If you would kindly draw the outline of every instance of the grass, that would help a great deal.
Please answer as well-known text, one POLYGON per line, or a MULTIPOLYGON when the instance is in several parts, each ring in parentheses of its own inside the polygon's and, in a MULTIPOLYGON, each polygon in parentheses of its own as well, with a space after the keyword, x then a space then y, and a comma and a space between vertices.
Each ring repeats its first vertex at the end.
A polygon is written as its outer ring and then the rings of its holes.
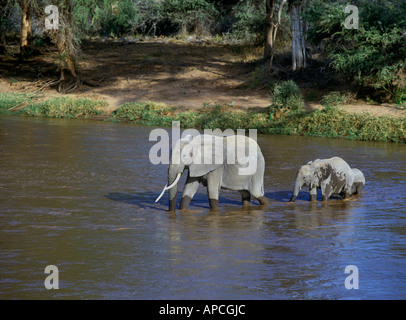
POLYGON ((293 134, 322 137, 335 138, 343 138, 352 140, 371 141, 406 143, 406 119, 383 116, 377 117, 365 114, 348 113, 335 107, 325 108, 325 109, 308 112, 299 112, 287 114, 273 123, 267 132, 277 134, 293 134))
POLYGON ((365 114, 348 113, 335 107, 331 107, 313 111, 292 110, 286 113, 282 113, 277 117, 271 116, 270 112, 265 112, 238 110, 233 109, 231 105, 205 105, 200 110, 178 112, 175 108, 159 104, 136 102, 138 103, 128 103, 118 108, 112 118, 116 121, 132 121, 138 124, 161 126, 170 126, 172 121, 180 121, 182 128, 213 129, 218 128, 222 130, 229 128, 234 130, 239 129, 257 129, 259 133, 268 134, 299 135, 335 138, 342 138, 354 140, 406 143, 406 121, 402 118, 394 118, 385 116, 377 117, 365 114))
POLYGON ((93 100, 82 98, 60 97, 55 97, 44 100, 40 95, 26 94, 2 93, 0 96, 0 114, 10 114, 28 116, 55 118, 88 118, 94 116, 101 115, 107 106, 107 102, 99 100, 93 100))
POLYGON ((344 105, 350 103, 352 99, 350 93, 343 93, 336 91, 332 91, 322 97, 321 102, 324 106, 330 107, 331 106, 335 106, 344 105))
POLYGON ((366 114, 347 113, 333 106, 319 110, 309 112, 299 109, 285 110, 276 116, 272 107, 260 111, 240 110, 231 105, 223 104, 205 104, 202 108, 184 111, 163 103, 147 102, 130 102, 122 105, 109 115, 106 111, 107 104, 105 101, 66 97, 61 97, 45 99, 40 96, 25 94, 4 93, 0 95, 0 114, 12 114, 24 116, 36 116, 58 118, 101 118, 117 122, 130 122, 143 125, 167 127, 171 126, 172 121, 180 121, 182 128, 213 129, 257 129, 258 133, 267 134, 300 135, 368 141, 382 141, 400 143, 406 143, 406 119, 385 116, 377 117, 366 114))

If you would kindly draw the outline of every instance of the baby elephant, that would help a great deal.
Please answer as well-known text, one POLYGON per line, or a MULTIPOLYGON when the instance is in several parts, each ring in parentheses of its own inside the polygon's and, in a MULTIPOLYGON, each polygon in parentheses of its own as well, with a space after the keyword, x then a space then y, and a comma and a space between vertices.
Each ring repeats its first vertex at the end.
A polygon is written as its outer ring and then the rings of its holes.
POLYGON ((319 159, 310 162, 300 168, 297 174, 295 182, 293 194, 290 200, 291 202, 295 201, 301 188, 304 186, 309 186, 310 201, 316 201, 317 197, 317 189, 320 188, 322 193, 322 200, 326 201, 334 194, 343 194, 344 198, 349 198, 352 193, 353 186, 357 192, 357 187, 354 183, 354 175, 352 170, 348 164, 342 159, 338 157, 334 157, 329 159, 319 159))

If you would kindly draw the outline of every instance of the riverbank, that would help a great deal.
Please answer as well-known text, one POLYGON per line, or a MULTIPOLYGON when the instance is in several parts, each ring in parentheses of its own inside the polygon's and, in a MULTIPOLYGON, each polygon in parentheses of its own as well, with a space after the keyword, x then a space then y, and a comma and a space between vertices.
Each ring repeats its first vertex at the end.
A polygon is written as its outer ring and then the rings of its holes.
POLYGON ((271 114, 270 108, 260 108, 254 109, 239 108, 231 104, 205 104, 199 108, 188 108, 168 105, 164 103, 150 102, 126 102, 111 112, 108 101, 85 98, 57 97, 46 97, 42 95, 15 93, 0 93, 0 114, 56 118, 88 119, 119 122, 131 122, 135 124, 166 127, 171 126, 172 121, 180 121, 182 128, 213 129, 218 128, 222 130, 229 128, 235 130, 239 128, 250 129, 257 129, 259 133, 268 134, 297 135, 371 141, 406 143, 406 117, 376 116, 366 113, 349 113, 337 107, 325 107, 312 110, 292 111, 283 113, 271 114))

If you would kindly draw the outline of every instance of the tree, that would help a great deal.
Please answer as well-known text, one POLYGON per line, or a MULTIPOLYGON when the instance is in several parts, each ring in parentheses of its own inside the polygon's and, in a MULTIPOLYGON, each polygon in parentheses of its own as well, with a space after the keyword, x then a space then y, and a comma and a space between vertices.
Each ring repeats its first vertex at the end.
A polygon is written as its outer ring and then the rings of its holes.
POLYGON ((307 67, 306 46, 306 31, 307 27, 304 17, 305 8, 309 6, 309 0, 289 0, 289 9, 291 20, 292 44, 292 69, 295 71, 307 67))
POLYGON ((405 18, 406 12, 406 4, 404 0, 381 1, 359 0, 355 2, 359 9, 359 17, 360 23, 358 28, 350 28, 343 22, 350 16, 345 12, 346 2, 336 3, 319 0, 313 0, 313 4, 309 9, 307 15, 309 26, 307 33, 308 41, 314 44, 322 44, 325 49, 325 57, 331 60, 330 66, 338 72, 347 81, 351 81, 365 94, 372 95, 376 101, 388 101, 392 99, 396 104, 406 100, 406 22, 405 18))
POLYGON ((1 54, 6 50, 6 46, 5 33, 7 23, 6 14, 7 8, 6 10, 7 4, 7 0, 0 0, 0 54, 1 54))
POLYGON ((27 54, 28 49, 31 44, 32 37, 31 16, 31 0, 21 0, 19 4, 21 9, 21 13, 20 34, 20 56, 22 57, 27 54))
MULTIPOLYGON (((59 80, 49 81, 42 86, 41 89, 47 86, 58 85, 58 91, 63 92, 69 92, 74 90, 80 82, 77 70, 76 61, 79 48, 79 42, 75 36, 73 28, 72 18, 73 0, 55 0, 54 4, 58 9, 59 24, 53 30, 47 30, 52 40, 58 49, 61 75, 59 80)), ((7 3, 7 7, 10 8, 16 4, 20 7, 21 11, 20 50, 20 57, 24 57, 31 52, 31 42, 32 36, 31 19, 33 13, 39 21, 43 21, 46 16, 44 9, 48 1, 34 0, 0 0, 3 3, 7 3)), ((4 9, 2 9, 0 13, 3 13, 4 9)))
POLYGON ((269 61, 269 65, 268 63, 269 68, 272 68, 273 59, 274 55, 274 48, 276 37, 277 32, 279 27, 281 23, 281 17, 283 8, 287 0, 282 0, 279 6, 276 22, 274 18, 274 14, 276 9, 276 0, 266 0, 266 20, 265 18, 266 26, 264 54, 264 59, 269 61))
POLYGON ((70 92, 76 89, 80 82, 77 70, 77 66, 76 62, 79 48, 79 44, 78 40, 75 36, 73 29, 72 17, 73 5, 73 1, 67 0, 59 0, 57 3, 59 18, 59 25, 57 29, 50 30, 49 33, 52 40, 56 45, 58 49, 61 75, 59 80, 50 84, 51 85, 58 84, 58 91, 65 93, 70 92))

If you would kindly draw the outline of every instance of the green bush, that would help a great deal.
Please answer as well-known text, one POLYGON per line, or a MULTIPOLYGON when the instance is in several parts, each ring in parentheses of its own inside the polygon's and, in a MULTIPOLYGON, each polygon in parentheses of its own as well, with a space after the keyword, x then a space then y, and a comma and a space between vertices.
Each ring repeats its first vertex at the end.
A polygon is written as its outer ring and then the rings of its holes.
POLYGON ((233 9, 232 14, 234 18, 234 23, 231 28, 231 33, 233 38, 241 39, 246 41, 263 42, 265 39, 265 8, 264 1, 252 0, 241 0, 235 5, 233 9))
POLYGON ((180 32, 183 33, 193 32, 199 34, 212 33, 215 23, 215 22, 219 15, 219 13, 213 3, 203 0, 164 0, 162 5, 165 18, 169 24, 175 25, 180 32))
POLYGON ((302 109, 304 105, 304 102, 301 89, 298 86, 293 80, 286 80, 288 81, 283 81, 274 85, 272 98, 271 96, 272 103, 270 107, 271 111, 271 117, 274 111, 279 111, 283 109, 289 111, 297 111, 302 109))
POLYGON ((135 2, 136 8, 137 21, 135 31, 140 34, 145 35, 156 35, 160 33, 164 32, 168 30, 160 30, 165 28, 164 23, 165 18, 165 14, 163 6, 163 2, 158 0, 138 0, 135 2))
POLYGON ((322 43, 325 47, 328 57, 332 59, 332 67, 346 78, 353 81, 361 87, 370 88, 380 94, 381 99, 390 99, 396 91, 405 89, 404 75, 406 71, 406 49, 404 33, 406 26, 406 6, 404 1, 397 0, 381 2, 363 0, 355 1, 359 9, 359 29, 346 29, 344 24, 347 14, 343 13, 347 2, 340 1, 332 3, 315 0, 307 13, 309 21, 308 39, 313 43, 318 45, 322 43))
POLYGON ((112 119, 119 121, 133 121, 140 124, 147 125, 166 126, 170 126, 173 118, 174 108, 163 104, 151 102, 130 102, 122 105, 113 112, 112 119))
POLYGON ((348 104, 351 100, 351 98, 349 94, 342 93, 337 91, 332 91, 322 97, 321 102, 325 107, 328 107, 342 105, 348 104))
POLYGON ((88 34, 95 34, 105 36, 124 36, 122 35, 133 33, 136 27, 137 21, 137 9, 132 0, 125 0, 121 1, 115 0, 76 0, 74 7, 73 18, 76 26, 80 26, 79 30, 83 33, 88 34))
POLYGON ((348 113, 337 108, 327 108, 308 112, 299 111, 287 113, 280 118, 271 120, 269 127, 265 132, 275 134, 299 135, 323 137, 336 138, 344 138, 354 140, 406 143, 406 123, 405 119, 399 118, 393 118, 384 116, 376 117, 366 114, 348 113))
POLYGON ((396 104, 400 106, 402 106, 406 108, 406 88, 405 90, 401 90, 399 89, 395 91, 393 99, 396 104))

